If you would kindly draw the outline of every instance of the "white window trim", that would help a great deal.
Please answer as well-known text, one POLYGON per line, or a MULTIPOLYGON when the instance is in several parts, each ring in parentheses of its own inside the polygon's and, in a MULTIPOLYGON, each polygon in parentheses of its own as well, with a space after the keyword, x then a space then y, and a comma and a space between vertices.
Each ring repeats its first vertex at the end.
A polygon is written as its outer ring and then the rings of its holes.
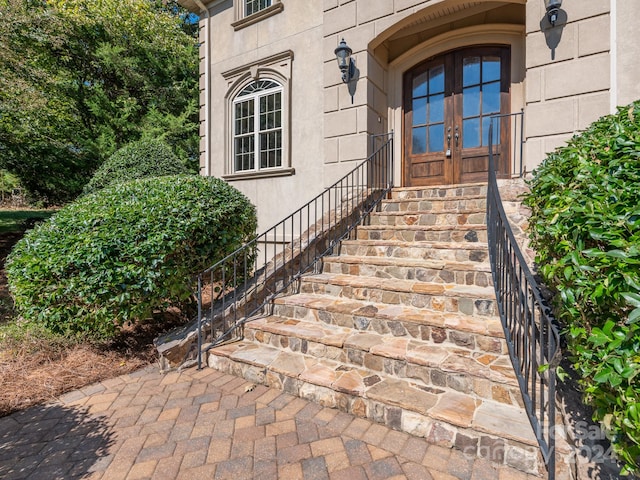
POLYGON ((229 87, 225 99, 225 127, 225 174, 221 177, 226 180, 243 180, 294 175, 296 170, 291 166, 290 149, 291 128, 290 119, 290 92, 293 52, 288 50, 283 52, 222 73, 229 87), (234 140, 235 135, 234 114, 234 106, 237 95, 249 84, 257 80, 273 80, 282 86, 282 158, 281 167, 273 167, 261 170, 235 171, 234 140))
POLYGON ((271 5, 248 16, 245 16, 245 0, 234 0, 235 20, 231 25, 236 31, 254 24, 279 13, 285 8, 281 0, 273 0, 271 5))

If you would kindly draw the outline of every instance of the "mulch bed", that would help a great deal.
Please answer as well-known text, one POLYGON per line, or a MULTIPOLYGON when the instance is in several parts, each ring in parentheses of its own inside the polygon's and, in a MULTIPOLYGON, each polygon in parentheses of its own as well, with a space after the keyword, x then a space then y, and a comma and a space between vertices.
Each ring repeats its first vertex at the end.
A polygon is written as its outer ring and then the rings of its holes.
MULTIPOLYGON (((62 394, 97 382, 134 371, 155 361, 158 357, 152 340, 160 334, 185 322, 178 312, 166 314, 150 322, 123 330, 122 334, 109 343, 57 341, 28 337, 19 343, 0 338, 0 417, 16 411, 53 400, 62 394)), ((13 303, 8 291, 4 267, 6 257, 15 243, 21 238, 22 233, 0 234, 0 323, 6 323, 14 320, 13 303)))

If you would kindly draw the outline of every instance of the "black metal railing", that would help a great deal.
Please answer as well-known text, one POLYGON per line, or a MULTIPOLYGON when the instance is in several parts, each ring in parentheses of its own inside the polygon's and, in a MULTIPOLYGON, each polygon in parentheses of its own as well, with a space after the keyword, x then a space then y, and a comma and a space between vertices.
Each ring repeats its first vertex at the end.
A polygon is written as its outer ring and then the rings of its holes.
MULTIPOLYGON (((250 318, 265 312, 268 305, 276 296, 286 291, 306 273, 320 271, 321 258, 332 253, 342 239, 346 238, 360 225, 388 194, 393 184, 393 133, 375 136, 371 145, 378 145, 369 158, 298 210, 197 276, 198 315, 197 320, 198 344, 198 368, 202 368, 202 355, 215 346, 241 337, 243 324, 250 318)), ((282 202, 291 201, 283 195, 282 202)))
MULTIPOLYGON (((487 195, 487 219, 490 262, 499 311, 512 363, 516 374, 526 410, 542 453, 550 480, 555 479, 555 406, 556 368, 560 360, 559 335, 553 316, 521 252, 506 215, 498 188, 494 159, 493 132, 494 123, 511 120, 510 116, 497 116, 490 124, 489 143, 489 169, 487 195)), ((519 117, 522 123, 522 112, 518 112, 519 117)))

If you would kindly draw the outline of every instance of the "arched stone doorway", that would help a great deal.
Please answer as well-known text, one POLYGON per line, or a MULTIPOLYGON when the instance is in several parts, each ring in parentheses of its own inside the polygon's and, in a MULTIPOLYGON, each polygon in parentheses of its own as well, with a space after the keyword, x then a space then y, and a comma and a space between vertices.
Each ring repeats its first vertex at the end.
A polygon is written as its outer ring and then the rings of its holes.
MULTIPOLYGON (((466 2, 455 0, 436 2, 403 18, 376 37, 369 45, 369 53, 387 73, 388 127, 396 132, 395 156, 402 161, 396 163, 396 178, 402 178, 403 186, 467 183, 486 180, 488 165, 488 125, 490 116, 520 111, 524 104, 525 52, 525 1, 466 2)), ((495 124, 494 153, 498 155, 498 174, 507 178, 514 171, 509 156, 511 136, 511 122, 507 118, 495 124)))

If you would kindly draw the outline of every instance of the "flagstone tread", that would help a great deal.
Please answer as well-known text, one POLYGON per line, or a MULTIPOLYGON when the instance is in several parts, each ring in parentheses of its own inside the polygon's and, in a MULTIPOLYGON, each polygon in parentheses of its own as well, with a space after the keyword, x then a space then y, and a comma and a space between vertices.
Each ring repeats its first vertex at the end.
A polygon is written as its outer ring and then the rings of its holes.
POLYGON ((454 197, 472 195, 486 195, 487 187, 487 183, 473 183, 475 184, 455 185, 425 186, 394 188, 391 193, 392 198, 402 198, 409 199, 454 197))
POLYGON ((327 295, 301 293, 296 295, 276 298, 273 302, 278 305, 286 305, 302 307, 332 313, 355 315, 360 317, 377 318, 394 321, 417 323, 424 325, 454 329, 463 332, 479 334, 503 339, 504 335, 502 326, 499 317, 483 317, 471 316, 458 313, 435 312, 406 305, 393 305, 353 299, 342 299, 327 295))
POLYGON ((468 250, 475 250, 488 251, 488 246, 486 242, 482 242, 466 243, 462 244, 458 242, 417 241, 383 240, 344 240, 342 243, 343 246, 352 245, 376 247, 416 248, 447 250, 457 250, 461 249, 468 250))
POLYGON ((472 226, 478 226, 486 225, 486 214, 477 212, 473 213, 439 212, 428 211, 414 212, 409 211, 395 212, 384 211, 373 213, 370 218, 370 225, 389 225, 412 226, 416 225, 423 226, 446 226, 455 227, 463 225, 472 226))
MULTIPOLYGON (((436 196, 432 197, 410 198, 398 198, 397 195, 393 197, 393 190, 392 192, 392 198, 383 200, 383 203, 395 203, 408 202, 431 201, 447 201, 470 200, 485 200, 487 197, 486 193, 482 194, 466 194, 458 195, 450 197, 444 197, 436 196)), ((425 187, 417 187, 415 190, 425 189, 425 187)))
MULTIPOLYGON (((457 427, 468 429, 534 446, 536 442, 526 416, 521 413, 521 409, 491 400, 471 396, 454 391, 446 387, 434 387, 422 385, 409 379, 392 378, 380 372, 375 372, 359 367, 354 367, 337 362, 280 350, 272 346, 252 344, 246 341, 239 341, 236 350, 228 356, 231 361, 245 363, 252 355, 255 359, 252 364, 268 371, 278 372, 307 384, 331 389, 365 399, 396 407, 409 412, 414 412, 457 427)), ((214 356, 226 356, 218 348, 210 352, 214 356)))
MULTIPOLYGON (((286 339, 293 338, 341 349, 346 348, 386 359, 398 360, 404 365, 422 366, 448 373, 463 373, 473 377, 485 379, 500 385, 517 386, 517 381, 508 357, 504 355, 487 353, 446 344, 436 345, 430 342, 404 337, 396 337, 360 331, 353 329, 309 321, 289 319, 277 316, 271 316, 252 321, 245 325, 245 331, 249 330, 252 334, 246 336, 259 341, 263 337, 255 332, 266 332, 286 339)), ((254 347, 248 347, 241 352, 233 352, 231 356, 238 359, 246 357, 247 364, 259 365, 270 364, 274 359, 270 357, 262 358, 258 349, 254 351, 254 347)), ((284 345, 278 344, 284 348, 290 345, 291 341, 285 340, 284 345)), ((254 343, 261 346, 265 343, 254 343)))
POLYGON ((377 231, 378 230, 407 231, 422 231, 427 232, 432 231, 469 230, 486 230, 487 228, 486 224, 467 224, 445 225, 418 225, 414 224, 412 225, 367 225, 359 226, 358 230, 366 231, 371 230, 377 231))
MULTIPOLYGON (((409 215, 480 215, 487 214, 484 212, 478 212, 478 208, 466 208, 462 209, 448 208, 443 210, 423 209, 425 210, 397 211, 384 210, 377 212, 373 212, 372 215, 377 216, 389 216, 391 217, 409 215)), ((430 199, 424 199, 421 201, 433 201, 430 199)), ((383 201, 383 205, 385 205, 387 201, 383 201)), ((403 200, 403 202, 407 202, 407 200, 403 200)), ((456 197, 456 202, 459 197, 456 197)), ((400 202, 398 199, 396 202, 400 202)))
MULTIPOLYGON (((401 199, 397 198, 386 199, 382 201, 381 212, 417 212, 421 211, 431 213, 458 213, 475 212, 486 209, 486 195, 460 195, 462 196, 444 197, 406 198, 401 199)), ((521 203, 517 201, 503 201, 503 206, 506 213, 518 211, 521 207, 521 203)))
POLYGON ((444 284, 440 283, 422 282, 415 280, 390 279, 375 277, 369 277, 341 274, 321 273, 303 277, 305 282, 337 285, 342 286, 349 286, 355 288, 364 288, 386 290, 408 293, 415 293, 447 296, 452 297, 471 297, 481 299, 495 300, 495 293, 493 287, 481 287, 474 285, 444 284))
POLYGON ((416 268, 433 269, 442 270, 446 269, 450 270, 475 271, 488 273, 492 271, 489 262, 460 262, 445 260, 439 260, 387 257, 369 257, 344 255, 333 257, 329 257, 325 258, 324 263, 331 263, 360 264, 383 266, 412 267, 416 268))

